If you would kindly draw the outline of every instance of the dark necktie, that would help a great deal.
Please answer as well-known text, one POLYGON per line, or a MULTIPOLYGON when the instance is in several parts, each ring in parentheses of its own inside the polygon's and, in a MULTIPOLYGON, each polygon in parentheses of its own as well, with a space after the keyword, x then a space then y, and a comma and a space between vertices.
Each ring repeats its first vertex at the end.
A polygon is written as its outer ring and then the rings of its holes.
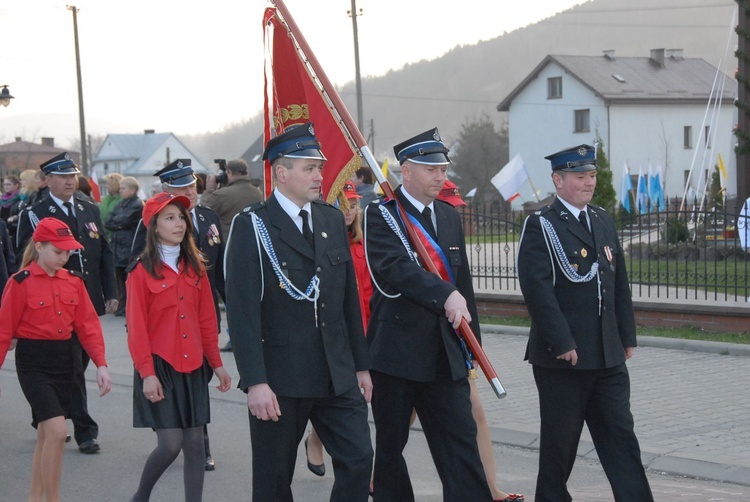
POLYGON ((69 202, 64 202, 63 205, 66 209, 68 214, 67 215, 68 223, 73 234, 77 236, 77 223, 76 218, 74 214, 72 204, 69 202))
POLYGON ((437 237, 435 228, 433 224, 431 216, 432 210, 426 205, 422 212, 422 214, 428 224, 427 229, 433 237, 437 237))
POLYGON ((587 233, 591 234, 591 230, 590 230, 587 218, 587 212, 584 210, 579 213, 579 218, 578 216, 579 221, 583 226, 587 233))
POLYGON ((314 247, 314 240, 312 232, 308 223, 308 212, 303 209, 299 213, 302 219, 302 233, 304 237, 312 249, 314 247))

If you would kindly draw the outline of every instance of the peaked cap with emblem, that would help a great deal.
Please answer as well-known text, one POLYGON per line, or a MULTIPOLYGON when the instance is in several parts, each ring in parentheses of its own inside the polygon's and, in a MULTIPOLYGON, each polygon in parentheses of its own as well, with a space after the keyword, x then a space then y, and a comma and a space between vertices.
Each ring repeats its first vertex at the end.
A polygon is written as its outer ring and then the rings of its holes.
POLYGON ((191 185, 196 183, 196 177, 191 166, 191 159, 177 159, 153 175, 158 176, 161 182, 171 187, 177 188, 191 185))
POLYGON ((575 172, 583 172, 596 170, 596 152, 593 146, 583 144, 578 146, 565 149, 553 154, 546 156, 545 159, 550 160, 552 171, 575 172))
POLYGON ((304 159, 327 160, 321 150, 321 145, 315 136, 313 123, 307 122, 308 123, 294 125, 289 127, 282 133, 268 141, 262 159, 267 159, 271 163, 281 157, 304 159))
POLYGON ((427 165, 446 165, 451 163, 448 154, 449 150, 443 143, 437 128, 433 128, 394 146, 394 152, 401 166, 406 161, 427 165))
POLYGON ((72 160, 70 156, 67 152, 64 152, 48 160, 40 165, 40 169, 46 174, 80 174, 80 172, 76 165, 72 160))

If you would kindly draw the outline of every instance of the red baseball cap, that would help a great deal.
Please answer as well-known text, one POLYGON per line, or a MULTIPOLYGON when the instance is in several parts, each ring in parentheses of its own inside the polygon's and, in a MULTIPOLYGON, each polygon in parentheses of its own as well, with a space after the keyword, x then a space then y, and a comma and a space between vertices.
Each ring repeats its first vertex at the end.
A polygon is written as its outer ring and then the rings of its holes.
POLYGON ((342 190, 344 194, 347 199, 358 199, 362 197, 360 195, 356 193, 356 190, 354 186, 351 182, 346 182, 343 186, 342 190))
POLYGON ((67 224, 60 220, 52 217, 48 217, 41 220, 38 224, 32 236, 33 242, 49 242, 59 249, 64 250, 73 250, 82 249, 84 246, 77 241, 67 224))
POLYGON ((451 181, 446 179, 443 187, 437 197, 437 199, 444 201, 450 204, 455 207, 462 206, 468 206, 462 199, 458 190, 458 187, 451 181))
POLYGON ((182 205, 187 210, 189 210, 191 204, 189 199, 184 195, 174 196, 166 192, 160 192, 145 203, 142 214, 142 218, 145 226, 148 227, 154 216, 170 203, 176 203, 182 205))

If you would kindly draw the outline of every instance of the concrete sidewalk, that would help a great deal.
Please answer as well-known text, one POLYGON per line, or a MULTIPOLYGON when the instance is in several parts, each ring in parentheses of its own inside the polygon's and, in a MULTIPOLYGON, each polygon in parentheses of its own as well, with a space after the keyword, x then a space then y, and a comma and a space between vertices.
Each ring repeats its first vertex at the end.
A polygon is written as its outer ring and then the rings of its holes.
MULTIPOLYGON (((642 451, 643 464, 650 470, 734 483, 750 486, 750 411, 748 385, 750 378, 750 346, 640 336, 635 355, 628 362, 631 380, 631 406, 642 451)), ((483 325, 483 345, 508 393, 506 398, 498 401, 489 385, 482 382, 479 388, 495 442, 526 448, 538 448, 539 419, 537 394, 530 365, 522 360, 528 334, 528 328, 483 325)), ((597 458, 588 432, 585 428, 578 455, 597 458)))
MULTIPOLYGON (((643 337, 633 359, 628 362, 632 384, 632 408, 645 464, 651 472, 665 472, 750 486, 750 410, 748 406, 747 380, 750 376, 750 347, 726 344, 688 343, 682 340, 654 339, 643 337)), ((483 345, 509 395, 500 401, 480 375, 479 386, 495 442, 532 450, 538 447, 538 401, 530 365, 523 361, 528 329, 498 326, 483 326, 483 345)), ((133 368, 127 347, 124 318, 108 315, 101 318, 107 346, 107 356, 112 380, 122 397, 98 399, 95 395, 94 372, 90 368, 87 374, 90 381, 89 399, 96 413, 115 418, 129 437, 143 437, 143 444, 128 446, 116 460, 138 469, 139 463, 132 464, 137 452, 147 453, 152 446, 151 434, 134 432, 130 426, 131 411, 129 394, 132 388, 133 368)), ((213 415, 212 435, 224 456, 239 436, 243 448, 249 447, 246 436, 246 412, 242 411, 246 396, 236 389, 224 394, 211 390, 213 415)), ((596 458, 589 434, 585 430, 578 453, 585 458, 596 458)), ((10 352, 0 374, 6 382, 15 379, 14 354, 10 352)), ((114 434, 109 423, 103 433, 105 449, 112 455, 114 434)), ((237 372, 232 354, 223 354, 225 366, 236 384, 237 372)), ((26 434, 26 418, 19 418, 11 423, 22 426, 7 434, 26 434)), ((29 414, 21 395, 15 398, 19 417, 29 414)), ((25 461, 17 477, 22 480, 27 467, 25 461)), ((138 472, 132 472, 130 483, 136 481, 138 472)), ((221 346, 227 341, 227 335, 221 334, 221 346)), ((33 436, 29 436, 29 446, 33 449, 33 436)), ((232 493, 226 500, 237 500, 232 493)), ((76 468, 74 462, 65 469, 76 468)), ((3 400, 7 405, 5 390, 3 400)))

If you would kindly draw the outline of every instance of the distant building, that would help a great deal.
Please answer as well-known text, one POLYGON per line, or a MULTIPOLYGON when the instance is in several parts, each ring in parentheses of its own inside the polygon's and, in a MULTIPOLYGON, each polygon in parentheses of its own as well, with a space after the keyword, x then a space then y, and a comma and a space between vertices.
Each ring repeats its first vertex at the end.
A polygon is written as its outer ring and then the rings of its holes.
POLYGON ((195 172, 208 172, 206 166, 172 133, 156 133, 152 130, 147 130, 142 134, 108 134, 93 160, 92 173, 96 173, 97 178, 101 180, 104 175, 116 172, 126 176, 132 176, 138 179, 142 189, 147 195, 152 183, 157 179, 153 174, 175 160, 181 158, 188 158, 192 160, 192 166, 195 172))
POLYGON ((249 176, 254 185, 261 187, 264 177, 264 161, 262 160, 262 156, 264 149, 264 141, 263 134, 260 134, 256 140, 252 144, 239 158, 244 159, 248 166, 249 176))
MULTIPOLYGON (((533 183, 543 198, 554 192, 549 165, 544 156, 577 144, 593 144, 597 133, 602 138, 613 175, 613 185, 621 201, 620 185, 625 162, 632 176, 637 176, 640 168, 661 166, 666 195, 683 196, 691 164, 695 166, 689 185, 696 191, 703 192, 705 185, 705 171, 713 172, 719 152, 729 173, 728 194, 736 194, 733 124, 737 123, 733 101, 736 95, 736 83, 704 60, 683 57, 682 50, 654 49, 649 57, 615 57, 614 51, 604 51, 604 56, 571 56, 549 55, 497 106, 497 110, 509 112, 510 157, 521 154, 533 183), (708 104, 713 89, 720 102, 716 115, 708 104), (710 141, 706 146, 707 131, 710 141)), ((536 200, 528 182, 520 193, 524 201, 536 200)))
POLYGON ((23 141, 21 137, 16 137, 14 142, 2 145, 0 145, 0 177, 4 177, 11 174, 16 175, 23 171, 28 169, 39 170, 42 163, 59 154, 65 151, 69 152, 73 160, 78 164, 80 163, 80 153, 60 148, 54 146, 54 138, 48 137, 41 137, 41 143, 35 143, 23 141))

